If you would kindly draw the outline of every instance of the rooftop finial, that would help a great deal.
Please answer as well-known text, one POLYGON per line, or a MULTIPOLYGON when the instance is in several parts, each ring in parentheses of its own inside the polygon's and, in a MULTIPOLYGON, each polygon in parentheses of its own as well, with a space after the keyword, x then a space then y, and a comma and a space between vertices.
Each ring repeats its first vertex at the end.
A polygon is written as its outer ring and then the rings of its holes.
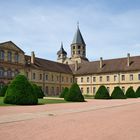
POLYGON ((61 48, 63 48, 63 42, 61 40, 61 48))
POLYGON ((77 28, 79 28, 79 21, 77 21, 77 28))

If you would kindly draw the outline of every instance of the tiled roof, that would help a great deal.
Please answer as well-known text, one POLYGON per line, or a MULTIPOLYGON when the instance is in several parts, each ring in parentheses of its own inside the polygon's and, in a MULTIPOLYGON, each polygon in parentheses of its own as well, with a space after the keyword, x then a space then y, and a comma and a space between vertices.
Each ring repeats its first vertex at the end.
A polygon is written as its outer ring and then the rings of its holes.
POLYGON ((104 67, 100 68, 100 61, 98 61, 88 62, 83 64, 79 64, 79 67, 77 71, 74 71, 74 65, 72 65, 70 66, 74 74, 78 75, 95 74, 106 73, 119 72, 136 71, 140 71, 140 56, 133 56, 135 57, 130 57, 130 66, 127 66, 127 58, 109 59, 111 60, 103 60, 103 66, 104 67))

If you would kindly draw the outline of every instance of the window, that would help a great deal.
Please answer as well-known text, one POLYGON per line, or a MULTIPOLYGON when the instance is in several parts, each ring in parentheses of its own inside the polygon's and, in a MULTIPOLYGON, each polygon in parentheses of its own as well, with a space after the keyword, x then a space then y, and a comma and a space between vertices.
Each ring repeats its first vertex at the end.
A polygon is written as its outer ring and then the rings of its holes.
POLYGON ((46 85, 46 95, 49 95, 48 85, 47 87, 46 85))
POLYGON ((117 75, 114 75, 114 81, 117 81, 117 75))
POLYGON ((66 82, 68 82, 68 77, 66 77, 66 82))
POLYGON ((93 77, 93 82, 96 82, 96 77, 93 77))
POLYGON ((8 61, 11 62, 12 60, 12 53, 10 52, 8 52, 8 61))
POLYGON ((102 76, 99 77, 100 82, 102 82, 102 76))
POLYGON ((111 88, 107 87, 108 92, 110 93, 110 89, 111 88))
POLYGON ((85 55, 85 51, 83 51, 83 55, 85 55))
POLYGON ((62 76, 61 80, 62 78, 62 82, 64 82, 64 77, 62 76))
POLYGON ((125 75, 122 75, 122 81, 126 80, 125 79, 125 75))
POLYGON ((138 74, 138 80, 140 80, 140 74, 138 74))
POLYGON ((75 46, 73 46, 73 49, 75 49, 75 46))
POLYGON ((81 54, 80 50, 79 49, 78 54, 81 54))
POLYGON ((4 60, 4 51, 2 50, 0 50, 0 60, 4 60))
POLYGON ((83 88, 81 88, 81 92, 83 93, 83 88))
POLYGON ((109 76, 106 77, 108 82, 109 80, 110 82, 110 77, 109 76))
POLYGON ((52 81, 54 81, 54 76, 52 74, 52 81))
POLYGON ((83 76, 81 79, 81 84, 83 81, 83 76))
POLYGON ((40 80, 42 80, 42 74, 40 74, 39 77, 40 80))
POLYGON ((123 85, 122 90, 125 94, 125 87, 123 85))
POLYGON ((78 49, 82 48, 80 47, 82 46, 78 46, 78 49))
POLYGON ((34 74, 33 72, 33 80, 35 80, 36 76, 35 72, 34 74))
POLYGON ((12 72, 9 68, 9 70, 7 70, 7 77, 10 78, 12 77, 12 72))
POLYGON ((15 75, 16 77, 19 73, 19 71, 17 70, 15 70, 15 75))
POLYGON ((133 81, 133 74, 130 74, 130 81, 133 81))
POLYGON ((87 77, 87 81, 89 84, 89 77, 87 77))
POLYGON ((54 95, 55 95, 54 88, 53 86, 51 89, 51 94, 54 95))
POLYGON ((56 90, 56 94, 59 95, 59 87, 57 87, 56 90))
POLYGON ((4 77, 4 69, 2 68, 0 68, 0 77, 4 77))
POLYGON ((57 76, 57 81, 59 81, 59 76, 57 76))
POLYGON ((93 94, 97 93, 96 92, 96 87, 93 87, 93 94))
POLYGON ((15 61, 17 64, 19 60, 19 56, 18 53, 15 53, 15 61))
POLYGON ((87 94, 89 94, 89 87, 87 87, 87 94))
POLYGON ((48 80, 48 75, 45 76, 46 80, 47 82, 48 80))

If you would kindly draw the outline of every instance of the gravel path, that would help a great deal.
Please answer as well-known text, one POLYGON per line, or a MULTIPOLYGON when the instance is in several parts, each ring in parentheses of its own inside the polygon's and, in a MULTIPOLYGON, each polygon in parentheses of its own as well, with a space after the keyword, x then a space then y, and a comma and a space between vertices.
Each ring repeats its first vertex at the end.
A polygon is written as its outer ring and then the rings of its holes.
POLYGON ((4 107, 0 107, 0 139, 7 140, 28 140, 32 139, 37 140, 93 140, 91 139, 100 140, 140 140, 140 134, 139 136, 140 128, 140 99, 115 100, 97 100, 91 99, 84 103, 79 103, 57 104, 42 105, 36 106, 18 106, 4 107))

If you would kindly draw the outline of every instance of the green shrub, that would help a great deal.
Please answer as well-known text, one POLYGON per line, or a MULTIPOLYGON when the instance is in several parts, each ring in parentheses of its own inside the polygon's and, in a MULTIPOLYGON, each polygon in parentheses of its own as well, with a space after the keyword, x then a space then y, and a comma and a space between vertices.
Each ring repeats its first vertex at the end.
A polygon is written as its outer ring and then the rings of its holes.
POLYGON ((129 87, 126 92, 126 97, 129 98, 137 98, 135 91, 134 92, 133 87, 129 87))
POLYGON ((136 91, 136 96, 139 97, 140 97, 140 87, 138 87, 136 91))
POLYGON ((123 91, 122 90, 118 85, 117 87, 115 87, 111 95, 111 98, 114 99, 126 99, 126 96, 125 96, 123 91))
POLYGON ((95 95, 95 99, 110 99, 110 96, 108 91, 105 86, 102 85, 102 87, 101 85, 95 95))
POLYGON ((38 103, 38 99, 36 95, 35 93, 34 95, 34 91, 31 84, 30 83, 24 75, 20 75, 16 76, 14 80, 13 79, 10 85, 9 85, 4 98, 4 103, 10 104, 25 105, 34 105, 38 103))
POLYGON ((68 94, 65 95, 64 99, 67 101, 80 102, 84 102, 84 96, 83 96, 79 87, 77 83, 73 83, 75 84, 72 84, 71 88, 69 90, 68 94))
POLYGON ((69 89, 70 88, 65 87, 64 89, 59 96, 60 98, 64 98, 67 93, 68 95, 69 89))
POLYGON ((35 94, 36 94, 38 98, 43 98, 44 96, 44 94, 41 88, 42 87, 37 86, 36 84, 32 84, 33 89, 35 94))
POLYGON ((5 85, 1 88, 0 92, 0 96, 4 97, 8 87, 8 85, 5 85))

